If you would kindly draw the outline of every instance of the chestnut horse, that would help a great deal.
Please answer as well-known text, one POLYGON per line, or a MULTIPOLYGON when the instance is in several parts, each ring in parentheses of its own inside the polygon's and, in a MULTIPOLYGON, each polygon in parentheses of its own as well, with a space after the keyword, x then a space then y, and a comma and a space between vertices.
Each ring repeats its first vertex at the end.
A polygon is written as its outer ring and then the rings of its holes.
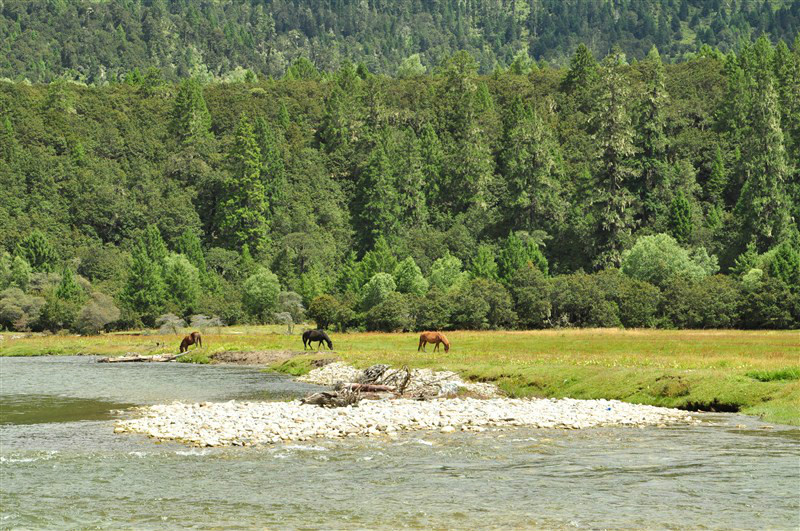
POLYGON ((446 337, 441 332, 423 332, 420 336, 418 351, 425 351, 425 345, 428 343, 435 343, 434 352, 435 352, 439 349, 440 343, 444 345, 445 352, 449 352, 450 344, 446 337))
POLYGON ((195 331, 190 334, 184 337, 180 345, 180 352, 182 353, 188 351, 188 347, 194 344, 202 348, 202 340, 200 332, 195 331))

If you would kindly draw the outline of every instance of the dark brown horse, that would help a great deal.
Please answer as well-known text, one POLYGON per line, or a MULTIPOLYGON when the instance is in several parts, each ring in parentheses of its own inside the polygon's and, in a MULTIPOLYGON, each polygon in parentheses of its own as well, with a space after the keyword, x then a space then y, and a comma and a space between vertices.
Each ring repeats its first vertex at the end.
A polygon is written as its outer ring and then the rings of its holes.
POLYGON ((200 332, 194 331, 188 335, 183 338, 180 345, 180 352, 182 353, 188 351, 189 346, 194 344, 202 348, 202 338, 200 332))
POLYGON ((330 338, 325 331, 321 329, 315 330, 307 330, 302 334, 302 338, 304 346, 304 350, 306 350, 306 347, 313 348, 311 344, 313 342, 318 342, 318 351, 324 341, 327 344, 329 349, 332 350, 332 342, 330 338))
POLYGON ((428 343, 435 343, 434 352, 435 352, 439 349, 440 343, 444 345, 445 352, 449 352, 450 344, 446 337, 441 332, 423 332, 420 336, 418 351, 425 351, 425 345, 428 343))

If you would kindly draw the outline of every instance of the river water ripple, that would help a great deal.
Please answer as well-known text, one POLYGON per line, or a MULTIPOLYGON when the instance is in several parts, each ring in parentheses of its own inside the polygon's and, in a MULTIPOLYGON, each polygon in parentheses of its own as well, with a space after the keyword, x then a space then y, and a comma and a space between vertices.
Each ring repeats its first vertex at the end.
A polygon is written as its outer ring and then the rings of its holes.
POLYGON ((411 432, 392 440, 360 438, 253 448, 198 449, 130 434, 113 435, 115 411, 129 406, 183 400, 284 399, 302 395, 316 388, 248 367, 159 364, 96 365, 90 357, 47 357, 39 358, 0 358, 0 529, 272 529, 276 530, 363 529, 793 529, 800 527, 800 429, 769 425, 742 415, 702 414, 702 424, 652 428, 600 428, 576 431, 518 428, 480 433, 411 432))

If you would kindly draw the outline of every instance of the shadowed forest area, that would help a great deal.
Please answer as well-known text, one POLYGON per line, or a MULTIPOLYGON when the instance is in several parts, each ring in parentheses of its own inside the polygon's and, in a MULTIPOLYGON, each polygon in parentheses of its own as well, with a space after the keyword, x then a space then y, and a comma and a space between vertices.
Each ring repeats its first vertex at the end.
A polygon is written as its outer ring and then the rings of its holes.
POLYGON ((319 326, 375 330, 525 328, 581 326, 692 328, 795 328, 800 320, 800 40, 771 42, 763 37, 725 53, 708 45, 675 63, 664 63, 654 47, 639 61, 615 48, 598 61, 587 46, 577 46, 564 68, 524 59, 482 75, 482 63, 465 50, 450 55, 431 71, 387 78, 362 64, 344 62, 334 71, 319 71, 309 59, 297 58, 281 81, 251 74, 229 83, 194 77, 172 82, 159 69, 131 70, 121 81, 89 86, 59 78, 47 84, 0 81, 0 327, 17 330, 73 330, 85 333, 138 326, 179 326, 182 319, 218 319, 225 323, 316 321, 319 326))

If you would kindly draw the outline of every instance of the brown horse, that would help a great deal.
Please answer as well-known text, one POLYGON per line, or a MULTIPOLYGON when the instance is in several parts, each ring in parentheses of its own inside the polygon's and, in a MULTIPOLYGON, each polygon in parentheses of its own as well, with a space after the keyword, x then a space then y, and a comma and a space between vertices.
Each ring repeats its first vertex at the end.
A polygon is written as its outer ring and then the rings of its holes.
POLYGON ((202 338, 200 332, 195 331, 190 334, 184 337, 180 345, 180 352, 182 353, 188 351, 188 346, 195 344, 200 347, 202 347, 202 338))
POLYGON ((444 345, 445 352, 449 352, 450 344, 446 337, 441 332, 423 332, 420 336, 418 351, 422 350, 424 352, 426 343, 431 343, 435 344, 434 351, 435 352, 439 349, 440 343, 444 345))

